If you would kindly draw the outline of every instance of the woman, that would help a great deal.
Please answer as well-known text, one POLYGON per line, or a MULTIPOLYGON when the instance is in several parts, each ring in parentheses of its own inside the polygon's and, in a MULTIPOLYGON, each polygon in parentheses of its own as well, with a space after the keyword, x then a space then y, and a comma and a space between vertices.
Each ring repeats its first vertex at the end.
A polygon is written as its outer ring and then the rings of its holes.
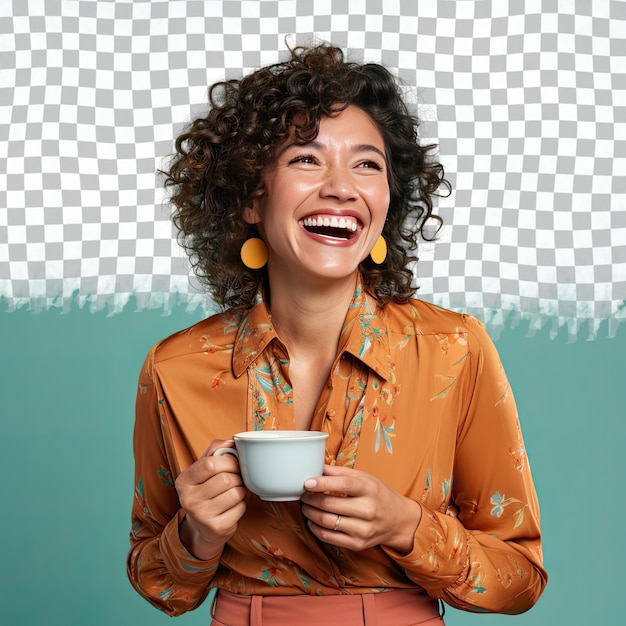
POLYGON ((217 624, 286 623, 317 624, 330 617, 342 624, 371 624, 444 623, 437 609, 439 600, 469 611, 521 613, 535 604, 547 581, 542 564, 538 506, 511 392, 494 346, 479 321, 414 299, 410 266, 424 222, 440 220, 432 214, 432 197, 445 182, 442 168, 417 141, 417 120, 408 113, 396 80, 380 65, 347 63, 338 48, 325 45, 292 51, 292 59, 211 88, 208 116, 194 121, 176 143, 177 153, 167 173, 178 228, 196 269, 225 311, 161 342, 150 351, 140 376, 135 431, 136 484, 128 572, 134 587, 157 607, 174 616, 199 606, 213 586, 218 590, 214 616, 217 624), (255 429, 307 429, 329 432, 324 475, 308 480, 300 503, 263 502, 244 488, 235 457, 211 455, 237 432, 255 429))

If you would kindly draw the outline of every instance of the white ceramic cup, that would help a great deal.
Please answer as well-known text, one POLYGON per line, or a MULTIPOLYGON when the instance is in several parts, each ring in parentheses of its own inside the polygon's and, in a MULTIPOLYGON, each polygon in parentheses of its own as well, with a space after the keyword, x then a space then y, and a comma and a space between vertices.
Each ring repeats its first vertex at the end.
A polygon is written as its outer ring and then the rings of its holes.
POLYGON ((232 454, 238 458, 243 481, 247 488, 265 501, 297 501, 304 492, 304 482, 309 478, 322 475, 324 462, 326 441, 329 433, 317 431, 292 431, 250 431, 238 433, 233 436, 236 448, 218 448, 213 455, 232 454))

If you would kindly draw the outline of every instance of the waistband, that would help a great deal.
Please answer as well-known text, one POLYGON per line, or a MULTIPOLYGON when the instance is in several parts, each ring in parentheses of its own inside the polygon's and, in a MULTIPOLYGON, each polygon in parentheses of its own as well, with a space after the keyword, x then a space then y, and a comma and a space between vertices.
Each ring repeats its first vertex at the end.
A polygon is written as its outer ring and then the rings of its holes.
POLYGON ((344 626, 410 626, 420 624, 431 626, 443 626, 444 624, 438 601, 427 596, 423 590, 415 589, 406 589, 383 592, 351 595, 311 596, 300 595, 292 596, 256 596, 234 594, 224 590, 218 590, 211 611, 214 626, 269 626, 319 626, 326 623, 340 624, 344 626))

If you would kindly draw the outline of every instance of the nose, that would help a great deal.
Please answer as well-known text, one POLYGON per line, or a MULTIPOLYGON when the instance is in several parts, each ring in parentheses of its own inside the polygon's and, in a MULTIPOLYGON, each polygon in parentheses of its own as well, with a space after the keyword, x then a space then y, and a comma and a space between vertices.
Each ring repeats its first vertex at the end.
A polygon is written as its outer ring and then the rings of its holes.
POLYGON ((359 194, 350 174, 345 168, 335 166, 328 169, 322 186, 320 192, 323 197, 334 198, 342 202, 356 199, 359 194))

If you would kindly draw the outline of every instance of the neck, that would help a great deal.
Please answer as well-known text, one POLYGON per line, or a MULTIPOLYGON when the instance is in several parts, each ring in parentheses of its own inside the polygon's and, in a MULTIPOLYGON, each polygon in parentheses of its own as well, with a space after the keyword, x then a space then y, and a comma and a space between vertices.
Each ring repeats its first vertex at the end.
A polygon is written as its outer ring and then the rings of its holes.
POLYGON ((270 278, 271 312, 274 326, 281 339, 287 346, 291 354, 301 352, 335 350, 337 345, 348 308, 353 298, 356 285, 356 274, 342 280, 315 284, 306 284, 288 285, 281 281, 272 282, 270 278))

